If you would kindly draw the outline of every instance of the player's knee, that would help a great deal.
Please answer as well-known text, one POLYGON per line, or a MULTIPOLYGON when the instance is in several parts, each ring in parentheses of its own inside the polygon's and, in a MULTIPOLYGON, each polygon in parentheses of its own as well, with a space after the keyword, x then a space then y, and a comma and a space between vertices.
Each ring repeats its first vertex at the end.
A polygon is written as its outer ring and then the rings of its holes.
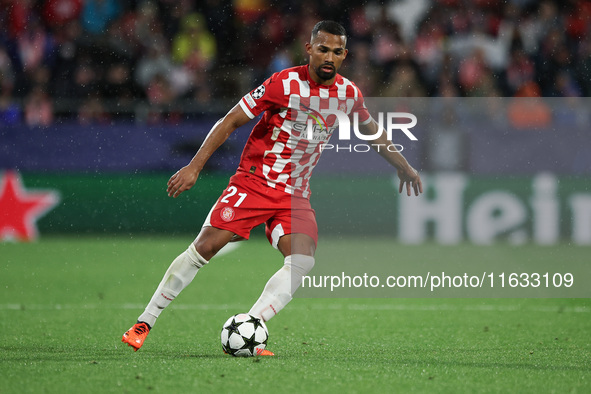
POLYGON ((296 271, 302 275, 306 275, 311 271, 314 266, 315 262, 315 258, 311 256, 300 254, 293 254, 286 259, 285 264, 291 266, 292 270, 296 271))
POLYGON ((231 239, 234 235, 232 232, 211 227, 204 227, 193 243, 195 249, 204 259, 208 261, 224 247, 231 239))
POLYGON ((218 252, 220 248, 216 247, 215 243, 205 240, 199 240, 194 242, 195 249, 204 259, 209 260, 218 252))
POLYGON ((209 260, 203 257, 197 250, 194 244, 192 244, 188 246, 187 252, 194 266, 198 268, 198 269, 209 263, 209 260))
POLYGON ((316 247, 316 243, 314 239, 310 236, 306 234, 300 233, 294 234, 288 234, 281 237, 278 242, 277 247, 280 252, 285 256, 297 254, 312 256, 314 255, 316 247))

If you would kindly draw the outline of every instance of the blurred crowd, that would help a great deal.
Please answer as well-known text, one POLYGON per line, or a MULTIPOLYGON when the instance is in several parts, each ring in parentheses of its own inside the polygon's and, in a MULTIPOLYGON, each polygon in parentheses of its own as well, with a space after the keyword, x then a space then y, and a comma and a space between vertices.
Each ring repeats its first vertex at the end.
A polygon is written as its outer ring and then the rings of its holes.
POLYGON ((340 22, 347 28, 349 55, 340 73, 354 81, 367 97, 502 96, 533 96, 556 97, 591 96, 591 0, 406 0, 376 1, 328 0, 322 1, 210 0, 0 0, 0 124, 48 125, 59 119, 75 119, 83 124, 108 122, 118 119, 139 119, 151 122, 174 121, 191 113, 222 110, 275 71, 306 62, 304 45, 314 24, 320 19, 332 19, 340 22))

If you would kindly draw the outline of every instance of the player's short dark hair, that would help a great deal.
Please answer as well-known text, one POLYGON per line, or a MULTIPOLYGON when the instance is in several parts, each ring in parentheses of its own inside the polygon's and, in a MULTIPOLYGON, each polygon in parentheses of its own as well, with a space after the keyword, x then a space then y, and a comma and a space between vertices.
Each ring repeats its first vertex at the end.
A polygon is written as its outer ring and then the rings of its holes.
POLYGON ((311 43, 320 31, 322 31, 331 34, 341 36, 345 36, 346 40, 346 31, 344 27, 340 24, 334 21, 329 20, 325 20, 317 23, 312 30, 311 37, 311 43))

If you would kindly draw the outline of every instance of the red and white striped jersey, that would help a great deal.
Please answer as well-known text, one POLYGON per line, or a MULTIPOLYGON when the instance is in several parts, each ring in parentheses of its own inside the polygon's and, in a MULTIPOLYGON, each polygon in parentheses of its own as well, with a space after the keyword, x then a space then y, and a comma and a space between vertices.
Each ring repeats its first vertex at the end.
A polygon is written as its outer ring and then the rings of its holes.
POLYGON ((321 147, 328 142, 334 131, 339 129, 337 117, 329 112, 338 110, 350 116, 357 112, 359 124, 367 124, 371 119, 360 91, 352 82, 338 74, 333 84, 329 86, 318 84, 310 78, 308 65, 290 68, 274 74, 261 85, 244 96, 239 103, 244 112, 252 119, 264 112, 262 117, 252 130, 241 157, 238 172, 248 173, 257 176, 268 186, 295 196, 309 198, 309 179, 322 151, 321 147))

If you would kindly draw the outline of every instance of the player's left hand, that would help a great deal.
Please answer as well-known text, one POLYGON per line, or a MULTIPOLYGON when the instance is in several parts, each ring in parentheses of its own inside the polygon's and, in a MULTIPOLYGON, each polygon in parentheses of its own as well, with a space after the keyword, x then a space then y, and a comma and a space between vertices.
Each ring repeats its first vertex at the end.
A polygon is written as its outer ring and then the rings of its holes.
POLYGON ((406 184, 407 195, 411 197, 411 189, 414 190, 415 196, 417 196, 421 193, 423 193, 423 191, 421 179, 417 171, 413 167, 409 166, 398 170, 398 176, 400 180, 399 188, 399 192, 401 194, 406 184))
POLYGON ((185 166, 175 173, 169 180, 167 184, 167 190, 168 196, 176 198, 183 192, 193 187, 197 180, 199 175, 199 172, 194 171, 190 166, 185 166))

